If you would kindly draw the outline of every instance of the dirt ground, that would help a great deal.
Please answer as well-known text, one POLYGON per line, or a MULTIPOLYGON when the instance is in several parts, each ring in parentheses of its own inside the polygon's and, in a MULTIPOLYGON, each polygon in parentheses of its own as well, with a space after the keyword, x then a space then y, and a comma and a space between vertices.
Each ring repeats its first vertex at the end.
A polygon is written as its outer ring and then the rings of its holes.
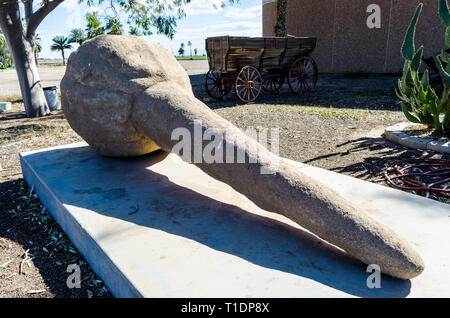
MULTIPOLYGON (((412 150, 387 142, 382 136, 384 129, 388 126, 405 120, 392 89, 395 77, 364 77, 322 75, 316 92, 307 97, 300 98, 291 94, 286 84, 279 96, 265 95, 255 104, 242 106, 232 94, 221 102, 212 101, 205 93, 201 81, 202 75, 191 77, 196 97, 207 102, 210 108, 242 129, 280 128, 280 155, 284 157, 370 181, 379 178, 386 167, 397 159, 418 157, 435 158, 450 158, 433 152, 412 150)), ((73 246, 33 192, 22 179, 18 152, 76 142, 82 140, 70 127, 60 111, 44 118, 32 119, 25 118, 22 102, 15 101, 12 110, 0 114, 0 297, 112 297, 108 290, 73 246), (82 289, 70 289, 65 285, 68 274, 66 270, 69 264, 81 264, 82 280, 82 289)))

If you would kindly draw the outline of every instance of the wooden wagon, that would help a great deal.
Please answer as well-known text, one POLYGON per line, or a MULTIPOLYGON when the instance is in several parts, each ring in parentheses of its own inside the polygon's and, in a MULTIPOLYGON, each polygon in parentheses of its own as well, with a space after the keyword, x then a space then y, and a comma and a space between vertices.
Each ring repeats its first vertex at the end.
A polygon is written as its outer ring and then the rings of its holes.
POLYGON ((243 37, 221 36, 219 37, 211 37, 206 39, 206 48, 209 65, 209 71, 205 78, 205 87, 208 94, 213 98, 220 100, 231 91, 233 87, 237 96, 242 102, 249 103, 254 102, 259 96, 262 90, 269 93, 278 94, 287 77, 290 89, 296 94, 302 95, 314 89, 317 81, 318 71, 316 63, 309 55, 316 47, 316 38, 306 37, 243 37))

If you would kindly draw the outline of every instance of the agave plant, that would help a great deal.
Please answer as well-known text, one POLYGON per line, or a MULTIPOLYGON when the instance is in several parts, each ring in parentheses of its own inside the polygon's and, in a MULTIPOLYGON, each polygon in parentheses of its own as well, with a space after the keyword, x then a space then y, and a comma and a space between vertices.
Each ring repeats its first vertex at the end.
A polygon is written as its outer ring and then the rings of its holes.
MULTIPOLYGON (((435 129, 440 133, 445 133, 450 135, 450 101, 449 97, 450 93, 450 54, 444 51, 433 56, 443 81, 443 93, 439 98, 434 88, 430 84, 428 69, 420 76, 419 72, 425 47, 421 46, 416 52, 415 43, 415 36, 416 28, 423 6, 421 2, 417 8, 409 27, 404 40, 401 51, 405 61, 402 78, 399 79, 397 95, 403 102, 402 109, 407 119, 414 123, 423 124, 435 129), (411 107, 412 113, 407 108, 408 103, 411 107), (446 65, 445 69, 443 63, 446 65)), ((450 13, 447 0, 439 0, 439 11, 442 22, 446 27, 446 43, 450 48, 450 13)))

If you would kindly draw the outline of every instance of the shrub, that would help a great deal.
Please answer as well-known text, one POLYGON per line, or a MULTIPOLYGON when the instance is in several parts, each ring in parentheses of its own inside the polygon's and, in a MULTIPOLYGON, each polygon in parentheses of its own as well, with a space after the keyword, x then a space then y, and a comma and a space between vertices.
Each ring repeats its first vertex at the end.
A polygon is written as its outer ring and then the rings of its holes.
POLYGON ((1 35, 0 36, 0 69, 5 69, 13 66, 13 63, 8 47, 7 47, 5 38, 1 35))
MULTIPOLYGON (((450 101, 449 97, 450 91, 450 54, 444 51, 433 56, 439 71, 443 84, 443 90, 440 98, 430 83, 428 70, 426 70, 420 78, 419 72, 425 47, 421 46, 416 52, 415 45, 415 34, 417 23, 423 7, 422 2, 417 8, 414 16, 410 24, 403 43, 401 52, 405 60, 402 78, 398 82, 397 96, 403 101, 402 105, 402 109, 407 119, 412 122, 426 125, 430 128, 435 128, 440 134, 445 133, 450 136, 450 101), (407 105, 410 105, 412 113, 408 110, 407 105)), ((446 43, 450 48, 450 12, 448 6, 447 0, 439 0, 439 12, 442 22, 446 27, 446 43)))

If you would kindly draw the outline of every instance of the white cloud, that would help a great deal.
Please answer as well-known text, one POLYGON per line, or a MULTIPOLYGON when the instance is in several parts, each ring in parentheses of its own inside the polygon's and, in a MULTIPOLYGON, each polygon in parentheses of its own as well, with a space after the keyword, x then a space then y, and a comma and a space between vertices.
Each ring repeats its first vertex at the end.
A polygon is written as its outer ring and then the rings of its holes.
POLYGON ((219 30, 223 31, 228 30, 229 32, 233 32, 237 30, 241 32, 245 32, 247 30, 256 29, 261 30, 262 28, 262 23, 261 21, 255 22, 247 21, 244 21, 240 22, 233 22, 217 24, 209 26, 208 29, 213 30, 219 30))
POLYGON ((62 8, 71 9, 78 6, 79 4, 79 0, 64 0, 58 7, 62 8))
POLYGON ((222 0, 192 0, 192 2, 185 7, 184 10, 187 16, 197 15, 204 14, 215 14, 224 10, 220 7, 222 0), (215 4, 217 8, 214 7, 215 4))
POLYGON ((100 8, 93 6, 88 7, 85 11, 85 13, 101 12, 102 10, 100 8))
POLYGON ((258 18, 262 16, 262 5, 257 5, 259 6, 255 6, 243 9, 242 8, 230 7, 225 10, 224 15, 224 16, 228 18, 239 19, 254 19, 258 18))
MULTIPOLYGON (((205 39, 209 37, 229 35, 232 36, 237 36, 260 37, 262 32, 262 21, 256 22, 238 22, 220 23, 206 27, 196 28, 183 28, 178 30, 173 40, 171 40, 161 35, 153 35, 145 38, 150 41, 161 44, 176 54, 181 42, 187 43, 187 41, 191 41, 193 45, 192 48, 199 48, 199 54, 203 54, 205 46, 205 39)), ((186 49, 186 54, 189 54, 189 48, 186 49)))

